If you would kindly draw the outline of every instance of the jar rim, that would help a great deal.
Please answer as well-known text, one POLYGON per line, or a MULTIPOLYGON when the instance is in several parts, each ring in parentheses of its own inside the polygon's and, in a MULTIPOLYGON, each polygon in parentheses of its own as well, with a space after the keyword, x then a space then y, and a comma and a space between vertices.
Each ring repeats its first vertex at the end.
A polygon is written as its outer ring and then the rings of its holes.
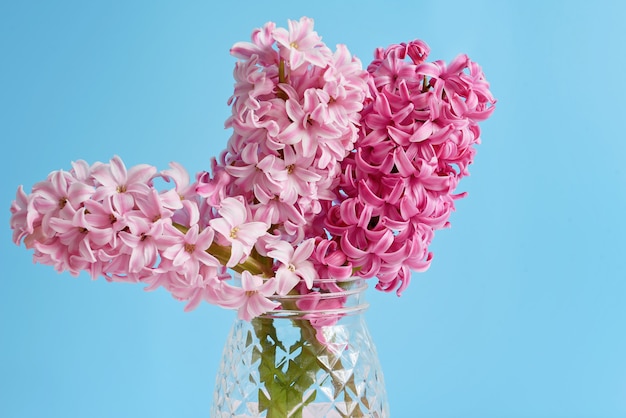
POLYGON ((326 292, 313 290, 311 293, 280 295, 274 295, 269 297, 269 299, 280 304, 279 308, 265 313, 259 316, 265 318, 280 318, 316 320, 326 318, 349 316, 361 313, 369 308, 369 304, 362 295, 368 287, 367 281, 357 277, 342 281, 338 281, 333 279, 318 279, 314 281, 313 288, 326 284, 342 285, 346 286, 343 290, 326 292), (313 299, 317 302, 315 308, 309 309, 301 309, 297 307, 298 302, 308 301, 313 299))
POLYGON ((312 297, 313 295, 322 299, 330 299, 342 297, 350 297, 348 296, 359 294, 365 291, 368 287, 367 283, 362 278, 357 278, 349 280, 339 281, 332 279, 317 279, 313 281, 313 287, 326 284, 333 284, 338 285, 345 284, 350 285, 342 291, 334 292, 316 292, 300 294, 274 295, 268 298, 274 301, 289 300, 300 300, 312 297))
POLYGON ((259 318, 284 319, 291 319, 314 320, 322 319, 331 317, 332 318, 338 319, 342 317, 355 315, 366 311, 369 307, 369 303, 362 303, 355 306, 336 309, 303 310, 279 309, 267 312, 258 316, 259 318))

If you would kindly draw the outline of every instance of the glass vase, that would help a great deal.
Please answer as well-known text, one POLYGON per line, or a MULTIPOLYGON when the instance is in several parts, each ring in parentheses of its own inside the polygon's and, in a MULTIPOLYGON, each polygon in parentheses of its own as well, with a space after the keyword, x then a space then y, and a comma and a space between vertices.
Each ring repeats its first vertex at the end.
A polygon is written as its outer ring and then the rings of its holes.
POLYGON ((249 321, 235 320, 226 343, 217 377, 211 414, 213 418, 251 417, 282 418, 389 417, 388 406, 383 376, 375 348, 364 318, 364 313, 368 306, 363 298, 367 284, 362 280, 355 279, 326 286, 318 283, 320 290, 301 295, 290 295, 276 299, 282 306, 281 310, 273 311, 249 321), (331 292, 326 291, 330 287, 334 287, 331 292))

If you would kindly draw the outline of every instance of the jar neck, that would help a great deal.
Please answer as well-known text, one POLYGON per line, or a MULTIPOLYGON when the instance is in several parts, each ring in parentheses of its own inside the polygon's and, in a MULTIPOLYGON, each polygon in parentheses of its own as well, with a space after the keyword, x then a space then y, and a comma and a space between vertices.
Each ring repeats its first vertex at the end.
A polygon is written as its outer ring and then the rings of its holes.
POLYGON ((356 277, 342 281, 338 281, 330 279, 319 279, 314 282, 311 289, 301 288, 299 292, 295 292, 282 296, 274 296, 269 299, 280 303, 280 307, 276 310, 265 313, 259 317, 275 319, 279 318, 317 320, 327 318, 333 318, 356 315, 364 312, 369 306, 365 299, 365 292, 368 286, 365 280, 356 277))

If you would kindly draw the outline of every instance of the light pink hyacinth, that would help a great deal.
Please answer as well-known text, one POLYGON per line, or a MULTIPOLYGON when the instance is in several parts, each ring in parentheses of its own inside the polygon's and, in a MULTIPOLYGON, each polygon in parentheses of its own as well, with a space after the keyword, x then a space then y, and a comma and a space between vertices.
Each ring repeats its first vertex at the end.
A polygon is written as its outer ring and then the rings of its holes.
POLYGON ((303 17, 298 21, 289 20, 289 29, 278 28, 273 31, 273 37, 279 45, 280 56, 288 62, 291 69, 296 70, 304 65, 311 64, 322 68, 326 66, 330 51, 322 41, 318 34, 313 30, 314 24, 313 19, 303 17))
POLYGON ((285 295, 295 287, 299 282, 303 281, 309 289, 313 286, 313 281, 319 277, 310 258, 314 249, 314 239, 309 239, 304 241, 295 249, 287 242, 281 241, 271 244, 272 249, 266 254, 279 262, 276 272, 277 292, 280 295, 285 295))
POLYGON ((249 256, 258 238, 265 234, 270 226, 264 222, 251 221, 251 216, 246 209, 245 205, 238 199, 234 198, 227 198, 222 202, 218 212, 221 217, 211 220, 209 223, 212 228, 221 235, 221 239, 230 246, 231 250, 230 257, 225 267, 233 267, 249 256))
MULTIPOLYGON (((276 296, 305 295, 298 308, 305 310, 341 308, 342 283, 353 277, 376 280, 376 289, 400 293, 408 287, 413 272, 426 271, 434 258, 429 248, 436 231, 447 226, 456 201, 467 194, 456 191, 461 179, 468 175, 480 138, 479 123, 491 116, 496 103, 480 66, 463 53, 448 63, 441 60, 427 61, 431 49, 420 39, 376 49, 366 69, 344 44, 331 51, 314 29, 314 20, 304 17, 282 28, 271 22, 253 31, 249 42, 238 42, 230 50, 235 59, 233 95, 227 101, 232 111, 224 126, 232 131, 223 153, 211 159, 210 169, 191 177, 179 162, 162 171, 145 163, 127 168, 118 155, 105 163, 73 162, 70 171, 56 170, 26 193, 20 185, 10 209, 13 242, 33 249, 35 261, 78 276, 82 272, 112 281, 140 282, 149 290, 164 288, 191 310, 203 302, 237 310, 239 317, 248 320, 279 307, 276 296), (155 186, 165 182, 165 190, 155 186)), ((315 328, 337 320, 335 316, 309 318, 315 328)))
POLYGON ((228 285, 228 290, 225 290, 229 297, 221 301, 221 306, 235 308, 238 312, 238 317, 248 321, 257 316, 278 307, 279 303, 268 299, 276 293, 276 284, 275 279, 264 280, 262 277, 254 275, 247 271, 241 272, 241 287, 235 287, 228 285))

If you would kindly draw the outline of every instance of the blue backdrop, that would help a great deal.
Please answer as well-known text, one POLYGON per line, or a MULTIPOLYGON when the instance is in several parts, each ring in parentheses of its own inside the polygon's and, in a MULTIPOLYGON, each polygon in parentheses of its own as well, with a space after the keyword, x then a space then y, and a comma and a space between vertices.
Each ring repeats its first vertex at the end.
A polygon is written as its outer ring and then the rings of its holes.
POLYGON ((231 44, 248 39, 251 30, 271 20, 282 26, 304 15, 315 18, 317 30, 329 45, 344 43, 366 63, 376 47, 419 38, 431 45, 431 59, 449 60, 462 51, 481 64, 499 102, 492 118, 482 125, 482 142, 471 175, 460 186, 469 196, 458 203, 451 228, 437 233, 432 249, 436 257, 429 272, 415 275, 403 297, 368 291, 371 306, 367 317, 384 370, 393 417, 463 418, 626 417, 626 268, 624 260, 626 225, 625 112, 626 8, 622 2, 379 1, 320 1, 310 2, 23 1, 0 4, 0 156, 6 177, 2 182, 0 202, 5 208, 0 254, 2 259, 0 318, 0 416, 9 418, 38 417, 207 417, 221 350, 235 313, 205 305, 190 313, 163 291, 147 293, 139 286, 58 274, 51 267, 31 264, 31 252, 13 245, 8 224, 10 203, 19 184, 28 189, 54 169, 69 169, 71 160, 107 161, 117 153, 129 165, 146 162, 165 169, 169 161, 180 161, 192 173, 209 168, 210 158, 222 150, 230 133, 223 128, 233 84, 231 44))

